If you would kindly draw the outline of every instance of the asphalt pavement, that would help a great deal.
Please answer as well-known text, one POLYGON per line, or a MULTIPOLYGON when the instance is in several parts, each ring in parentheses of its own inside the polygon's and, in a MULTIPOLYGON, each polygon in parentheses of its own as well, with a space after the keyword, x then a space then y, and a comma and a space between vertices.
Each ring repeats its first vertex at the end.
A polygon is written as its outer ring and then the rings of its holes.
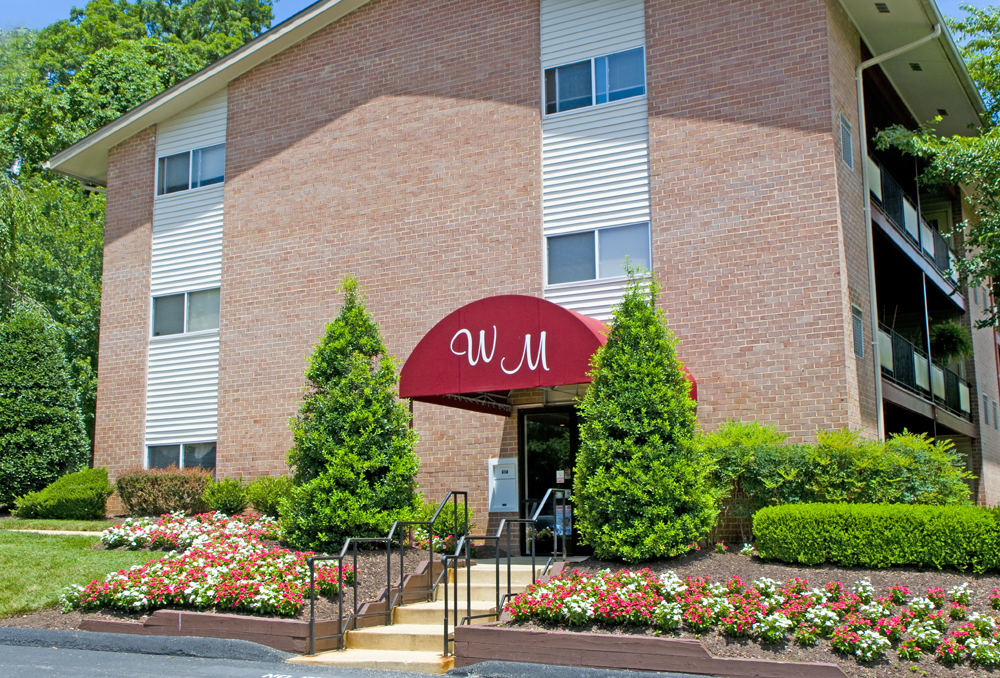
MULTIPOLYGON (((167 637, 11 628, 0 628, 0 676, 22 678, 196 678, 207 676, 222 678, 416 678, 424 674, 364 669, 292 665, 284 661, 289 655, 248 641, 201 638, 167 637)), ((467 668, 454 669, 447 674, 453 678, 705 678, 687 674, 661 673, 656 674, 504 662, 484 662, 467 668)))

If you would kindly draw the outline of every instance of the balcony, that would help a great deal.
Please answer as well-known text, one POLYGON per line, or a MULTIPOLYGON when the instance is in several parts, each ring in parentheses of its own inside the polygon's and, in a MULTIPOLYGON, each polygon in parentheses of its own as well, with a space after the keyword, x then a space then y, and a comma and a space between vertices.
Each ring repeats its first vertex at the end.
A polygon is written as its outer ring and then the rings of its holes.
POLYGON ((929 364, 926 353, 898 334, 883 325, 878 334, 881 369, 882 376, 904 389, 929 401, 966 421, 971 421, 971 410, 970 389, 968 383, 958 375, 945 367, 933 363, 929 364))
POLYGON ((954 268, 956 256, 943 236, 929 225, 919 214, 917 208, 905 193, 899 184, 879 162, 868 156, 870 189, 872 199, 886 216, 893 227, 906 241, 910 243, 923 259, 930 263, 953 288, 957 290, 959 278, 954 268))

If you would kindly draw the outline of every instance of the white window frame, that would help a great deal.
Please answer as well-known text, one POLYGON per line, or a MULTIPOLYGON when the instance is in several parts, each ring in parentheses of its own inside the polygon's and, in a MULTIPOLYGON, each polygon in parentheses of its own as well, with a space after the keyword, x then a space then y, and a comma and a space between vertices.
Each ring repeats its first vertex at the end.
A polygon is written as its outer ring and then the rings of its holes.
POLYGON ((627 275, 600 277, 600 240, 597 234, 600 231, 645 224, 647 228, 648 248, 651 269, 653 264, 651 221, 611 225, 592 228, 583 228, 562 232, 543 235, 543 247, 544 251, 543 266, 544 285, 545 289, 557 289, 602 281, 610 282, 627 280, 627 275), (570 235, 576 235, 590 232, 594 233, 595 278, 552 284, 548 283, 548 266, 549 262, 548 249, 548 240, 551 238, 570 235))
MULTIPOLYGON (((147 442, 145 446, 143 470, 150 470, 149 459, 149 448, 155 446, 169 446, 176 445, 179 447, 178 466, 179 471, 184 469, 184 445, 212 444, 216 445, 216 455, 218 455, 218 440, 202 440, 200 441, 191 441, 182 443, 176 442, 163 442, 151 443, 147 442)), ((211 470, 214 475, 217 464, 211 470)), ((198 466, 204 470, 209 470, 198 466)))
MULTIPOLYGON (((590 110, 634 101, 646 97, 648 93, 648 80, 645 48, 644 44, 618 50, 608 53, 543 68, 541 73, 542 107, 542 118, 551 118, 590 110), (597 59, 610 57, 610 56, 634 50, 640 48, 643 52, 643 94, 604 103, 596 104, 596 68, 595 63, 597 59), (590 64, 591 78, 591 105, 568 110, 546 113, 547 102, 546 97, 546 80, 545 72, 551 69, 556 69, 589 60, 590 64)), ((558 70, 556 76, 558 83, 558 70)), ((557 86, 557 99, 558 97, 558 84, 557 86)))
POLYGON ((841 159, 848 168, 853 172, 854 170, 854 156, 853 127, 847 117, 842 112, 839 116, 841 144, 841 159), (845 129, 849 138, 848 143, 844 144, 845 129))
POLYGON ((196 187, 191 186, 193 175, 193 155, 195 151, 202 150, 219 146, 226 146, 226 142, 213 144, 192 148, 185 151, 179 151, 161 156, 157 155, 155 162, 154 199, 162 199, 174 197, 183 194, 188 194, 194 191, 199 192, 205 190, 224 186, 226 179, 225 171, 224 169, 223 180, 217 183, 196 187), (188 158, 188 188, 168 193, 160 194, 158 190, 160 173, 160 160, 164 158, 173 157, 187 152, 188 158))
POLYGON ((151 341, 160 341, 173 339, 181 337, 201 336, 220 332, 218 328, 189 332, 187 328, 188 324, 189 295, 195 293, 213 290, 219 290, 220 306, 220 327, 221 325, 221 313, 222 307, 221 286, 213 286, 203 288, 181 291, 172 292, 163 294, 151 295, 149 334, 151 341), (155 316, 155 299, 180 295, 184 294, 183 331, 178 333, 156 336, 153 334, 154 330, 155 316))

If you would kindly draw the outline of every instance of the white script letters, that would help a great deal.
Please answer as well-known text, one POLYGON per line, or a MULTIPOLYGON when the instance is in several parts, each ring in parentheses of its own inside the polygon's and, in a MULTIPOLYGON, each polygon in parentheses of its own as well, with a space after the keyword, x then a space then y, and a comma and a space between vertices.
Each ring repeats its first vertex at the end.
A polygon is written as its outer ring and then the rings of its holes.
MULTIPOLYGON (((479 362, 490 363, 494 357, 497 340, 497 329, 494 324, 492 345, 488 356, 485 349, 486 337, 486 331, 480 329, 478 347, 475 346, 472 333, 467 329, 459 329, 452 338, 450 345, 450 349, 453 354, 459 356, 466 356, 470 366, 476 366, 479 362), (462 350, 456 350, 455 343, 460 337, 464 337, 465 345, 462 350)), ((539 336, 538 351, 532 357, 532 334, 526 334, 521 358, 517 366, 509 371, 504 364, 504 358, 501 358, 500 365, 504 373, 511 375, 517 373, 526 361, 529 371, 535 371, 540 365, 544 371, 549 371, 546 352, 546 332, 542 331, 539 336)))
POLYGON ((460 329, 452 338, 450 347, 453 354, 461 356, 466 355, 471 366, 475 366, 481 358, 484 363, 488 363, 492 360, 495 350, 497 334, 496 326, 493 326, 493 341, 491 350, 489 356, 486 355, 485 348, 485 330, 480 330, 479 337, 479 349, 474 358, 472 334, 468 329, 460 329), (456 338, 457 340, 463 333, 467 340, 467 350, 460 352, 455 350, 454 345, 456 338))
POLYGON ((531 335, 526 333, 524 347, 521 358, 517 367, 512 370, 507 370, 504 366, 504 362, 501 358, 501 368, 506 374, 511 375, 519 371, 526 358, 529 370, 534 371, 540 363, 544 370, 548 371, 546 355, 546 332, 542 331, 540 334, 538 349, 534 362, 532 361, 531 352, 531 335))

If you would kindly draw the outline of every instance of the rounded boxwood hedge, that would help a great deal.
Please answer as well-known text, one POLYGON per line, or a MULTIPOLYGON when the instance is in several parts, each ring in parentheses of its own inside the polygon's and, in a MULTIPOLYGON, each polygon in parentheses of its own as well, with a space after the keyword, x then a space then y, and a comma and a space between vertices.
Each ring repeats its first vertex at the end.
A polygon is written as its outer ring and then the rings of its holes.
POLYGON ((754 514, 753 523, 756 549, 763 559, 812 565, 828 563, 844 566, 861 566, 875 568, 898 566, 969 569, 977 573, 1000 570, 1000 513, 998 509, 970 506, 930 506, 895 504, 799 504, 767 507, 754 514))
POLYGON ((16 499, 16 507, 13 514, 21 518, 32 518, 78 520, 100 520, 105 518, 107 501, 113 491, 109 483, 107 468, 89 468, 78 472, 65 475, 38 492, 33 492, 16 499))

